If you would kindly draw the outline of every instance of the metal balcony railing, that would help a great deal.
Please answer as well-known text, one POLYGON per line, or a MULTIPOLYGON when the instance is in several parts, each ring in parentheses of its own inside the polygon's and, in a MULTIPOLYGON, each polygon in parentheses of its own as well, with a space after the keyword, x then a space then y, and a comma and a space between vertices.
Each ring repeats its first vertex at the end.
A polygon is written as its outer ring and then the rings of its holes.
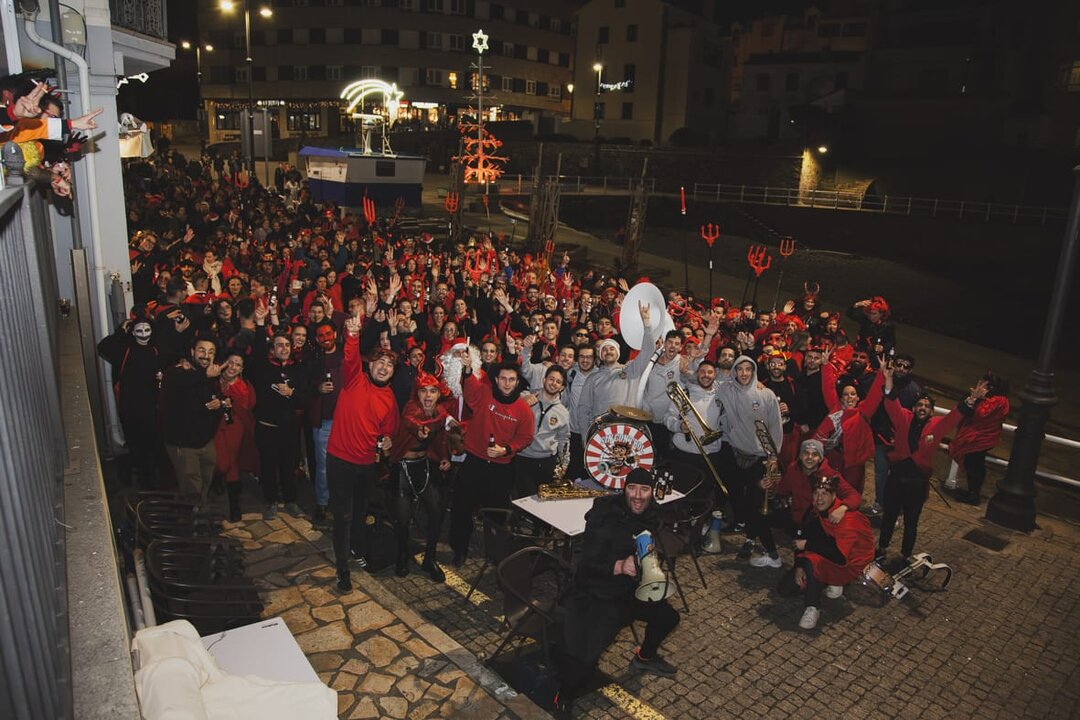
POLYGON ((167 40, 167 0, 110 0, 110 12, 112 25, 163 40, 167 40))

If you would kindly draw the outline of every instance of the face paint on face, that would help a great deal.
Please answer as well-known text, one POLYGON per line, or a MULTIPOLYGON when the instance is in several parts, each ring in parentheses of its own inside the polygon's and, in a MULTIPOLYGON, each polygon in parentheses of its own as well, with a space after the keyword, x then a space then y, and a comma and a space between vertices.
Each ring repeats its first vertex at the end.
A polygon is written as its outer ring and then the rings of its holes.
POLYGON ((135 324, 132 330, 132 334, 138 344, 144 346, 148 344, 152 335, 152 328, 150 324, 145 322, 140 322, 135 324))

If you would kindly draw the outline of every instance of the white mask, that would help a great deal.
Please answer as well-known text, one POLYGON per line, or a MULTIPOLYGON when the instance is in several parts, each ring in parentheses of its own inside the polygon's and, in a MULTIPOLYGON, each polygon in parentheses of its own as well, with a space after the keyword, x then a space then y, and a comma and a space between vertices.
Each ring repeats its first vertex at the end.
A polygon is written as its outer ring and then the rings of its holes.
POLYGON ((139 322, 134 325, 132 332, 132 334, 135 338, 137 343, 144 346, 148 344, 152 334, 152 329, 149 323, 143 322, 139 322))

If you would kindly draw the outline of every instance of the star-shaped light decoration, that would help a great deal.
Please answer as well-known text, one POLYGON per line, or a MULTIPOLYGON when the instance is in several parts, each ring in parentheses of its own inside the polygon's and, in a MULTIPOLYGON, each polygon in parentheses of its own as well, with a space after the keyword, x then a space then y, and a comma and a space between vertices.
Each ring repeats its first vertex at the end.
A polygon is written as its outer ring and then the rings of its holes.
POLYGON ((472 46, 479 54, 483 54, 488 48, 488 37, 482 29, 472 34, 473 40, 472 46))

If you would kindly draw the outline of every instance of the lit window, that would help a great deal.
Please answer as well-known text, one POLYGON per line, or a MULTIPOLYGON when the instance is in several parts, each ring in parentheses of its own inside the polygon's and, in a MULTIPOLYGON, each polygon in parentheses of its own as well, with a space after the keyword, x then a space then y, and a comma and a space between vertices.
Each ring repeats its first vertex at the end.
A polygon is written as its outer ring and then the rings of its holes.
POLYGON ((448 81, 450 89, 458 89, 458 74, 455 72, 449 72, 447 76, 448 81))
POLYGON ((526 80, 526 94, 532 95, 536 94, 536 80, 526 80))

